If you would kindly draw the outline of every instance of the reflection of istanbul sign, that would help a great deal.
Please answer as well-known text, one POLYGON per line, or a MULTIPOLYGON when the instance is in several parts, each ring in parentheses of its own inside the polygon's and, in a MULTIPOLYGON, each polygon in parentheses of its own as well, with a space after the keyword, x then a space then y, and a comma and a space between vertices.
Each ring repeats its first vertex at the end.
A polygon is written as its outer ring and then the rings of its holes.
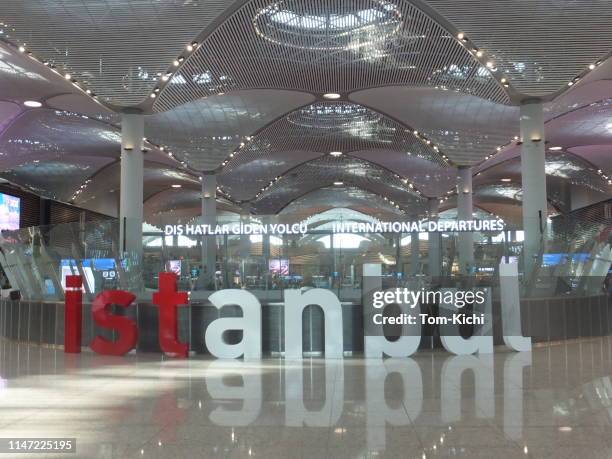
MULTIPOLYGON (((334 222, 331 229, 331 233, 349 233, 353 234, 366 233, 401 233, 424 232, 453 232, 486 231, 503 231, 505 227, 503 220, 464 220, 416 221, 372 222, 367 223, 361 222, 334 222)), ((190 224, 166 225, 164 231, 166 236, 177 235, 194 236, 217 235, 281 235, 285 234, 289 235, 304 234, 309 233, 309 227, 307 223, 286 224, 278 223, 273 224, 247 223, 219 224, 215 225, 205 224, 190 224)))

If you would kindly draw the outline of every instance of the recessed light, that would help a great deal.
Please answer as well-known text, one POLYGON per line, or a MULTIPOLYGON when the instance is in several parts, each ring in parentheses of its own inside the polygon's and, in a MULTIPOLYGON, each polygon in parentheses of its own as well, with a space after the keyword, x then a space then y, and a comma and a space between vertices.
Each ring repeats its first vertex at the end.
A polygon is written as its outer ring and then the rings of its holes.
POLYGON ((326 99, 328 99, 333 100, 341 98, 341 95, 337 93, 326 93, 322 96, 326 99))
POLYGON ((344 185, 344 182, 342 181, 335 181, 334 184, 336 186, 340 186, 344 185))
POLYGON ((564 148, 559 146, 555 146, 553 147, 549 147, 549 150, 552 151, 560 151, 564 148))
POLYGON ((594 70, 596 67, 596 65, 594 64, 590 64, 589 67, 590 70, 594 70))
POLYGON ((171 184, 172 188, 180 188, 183 186, 179 184, 172 184, 172 186, 171 184))
POLYGON ((336 157, 342 156, 343 154, 343 152, 339 151, 334 151, 330 152, 330 155, 336 157))
POLYGON ((37 101, 29 100, 28 100, 23 103, 23 104, 28 107, 33 108, 40 108, 42 105, 42 103, 37 101))
POLYGON ((463 40, 465 37, 464 33, 460 32, 461 33, 458 33, 457 37, 459 40, 463 40))

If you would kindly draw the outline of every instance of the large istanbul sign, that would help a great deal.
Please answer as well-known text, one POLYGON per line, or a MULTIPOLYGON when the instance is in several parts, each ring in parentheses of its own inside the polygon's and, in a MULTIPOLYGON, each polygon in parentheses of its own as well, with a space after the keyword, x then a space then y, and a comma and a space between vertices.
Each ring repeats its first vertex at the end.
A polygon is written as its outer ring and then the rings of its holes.
MULTIPOLYGON (((330 232, 339 234, 346 233, 356 234, 375 233, 454 232, 492 231, 497 232, 505 230, 504 220, 495 219, 491 220, 435 220, 376 222, 334 222, 330 232)), ((165 225, 164 232, 167 236, 177 235, 192 236, 241 235, 288 235, 307 234, 311 229, 306 221, 292 224, 278 223, 257 223, 207 224, 185 224, 165 225)))
MULTIPOLYGON (((218 358, 229 358, 260 359, 262 355, 262 307, 256 296, 246 290, 228 289, 215 292, 209 298, 209 302, 219 310, 225 306, 234 305, 242 309, 242 317, 221 317, 215 320, 203 331, 207 348, 212 355, 218 358), (223 336, 230 330, 242 330, 242 340, 238 343, 227 343, 223 336)), ((325 358, 343 358, 343 323, 342 306, 337 296, 332 291, 321 289, 306 290, 285 290, 284 319, 285 357, 291 359, 301 359, 303 354, 302 347, 303 311, 310 305, 320 305, 325 317, 325 358)), ((92 317, 97 326, 115 331, 118 338, 114 341, 97 335, 90 344, 91 349, 98 353, 106 355, 123 355, 135 348, 138 341, 138 330, 136 322, 125 316, 112 314, 112 305, 128 309, 136 299, 133 294, 119 289, 101 292, 92 303, 92 317)), ((189 344, 179 342, 178 331, 177 308, 188 303, 187 293, 177 291, 176 275, 172 273, 160 273, 158 291, 153 294, 152 301, 159 309, 158 333, 160 348, 166 355, 174 357, 188 357, 189 344)), ((64 349, 68 354, 81 352, 82 308, 82 280, 80 276, 66 276, 65 321, 64 349)), ((518 302, 518 281, 515 285, 502 283, 501 288, 504 341, 507 346, 518 351, 527 351, 531 349, 531 339, 520 336, 520 306, 518 302)), ((420 340, 420 329, 415 333, 392 342, 384 336, 364 336, 365 354, 367 358, 406 357, 417 351, 420 340)), ((449 352, 459 355, 478 353, 484 354, 493 352, 493 336, 473 336, 465 339, 457 333, 447 329, 441 333, 441 342, 449 352)))

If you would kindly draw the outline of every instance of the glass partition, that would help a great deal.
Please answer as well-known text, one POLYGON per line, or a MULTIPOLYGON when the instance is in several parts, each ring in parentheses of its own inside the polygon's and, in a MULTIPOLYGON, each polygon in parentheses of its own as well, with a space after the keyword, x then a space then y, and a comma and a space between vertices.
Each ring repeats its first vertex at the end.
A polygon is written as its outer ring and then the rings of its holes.
POLYGON ((204 299, 214 290, 229 288, 246 288, 265 301, 282 301, 284 289, 317 287, 333 290, 343 302, 360 301, 363 264, 380 263, 384 278, 395 285, 417 278, 430 283, 434 276, 457 282, 466 277, 481 286, 495 285, 499 262, 519 262, 524 296, 586 295, 600 293, 612 261, 610 246, 610 227, 598 223, 572 222, 548 226, 542 236, 543 249, 536 253, 533 270, 525 274, 522 259, 524 236, 520 228, 507 225, 502 230, 473 232, 474 256, 466 273, 461 273, 457 241, 459 232, 401 231, 407 227, 378 226, 384 219, 329 211, 323 217, 275 216, 219 216, 216 235, 202 235, 192 229, 204 225, 199 219, 178 220, 167 215, 161 215, 143 226, 142 252, 119 252, 119 226, 117 221, 68 224, 3 231, 0 240, 0 263, 12 286, 20 291, 23 298, 33 300, 62 300, 65 275, 80 274, 85 279, 84 292, 89 297, 104 289, 119 288, 143 295, 156 289, 158 272, 172 271, 178 274, 180 290, 191 292, 191 299, 204 299))

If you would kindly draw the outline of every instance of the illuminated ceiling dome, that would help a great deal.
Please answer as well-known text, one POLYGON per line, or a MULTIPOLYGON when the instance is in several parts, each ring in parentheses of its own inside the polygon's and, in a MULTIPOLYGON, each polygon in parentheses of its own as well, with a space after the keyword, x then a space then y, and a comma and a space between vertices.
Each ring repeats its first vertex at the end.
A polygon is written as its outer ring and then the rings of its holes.
POLYGON ((398 31, 402 23, 402 16, 397 6, 392 3, 380 0, 357 0, 338 2, 314 2, 307 0, 287 0, 274 3, 260 10, 254 18, 255 30, 261 37, 274 43, 296 48, 323 50, 350 50, 388 39, 398 31))
POLYGON ((376 123, 381 119, 381 115, 365 107, 351 103, 337 102, 339 103, 316 103, 300 109, 288 115, 287 120, 292 123, 300 126, 313 128, 324 129, 344 128, 353 126, 356 127, 362 127, 368 124, 376 123))

